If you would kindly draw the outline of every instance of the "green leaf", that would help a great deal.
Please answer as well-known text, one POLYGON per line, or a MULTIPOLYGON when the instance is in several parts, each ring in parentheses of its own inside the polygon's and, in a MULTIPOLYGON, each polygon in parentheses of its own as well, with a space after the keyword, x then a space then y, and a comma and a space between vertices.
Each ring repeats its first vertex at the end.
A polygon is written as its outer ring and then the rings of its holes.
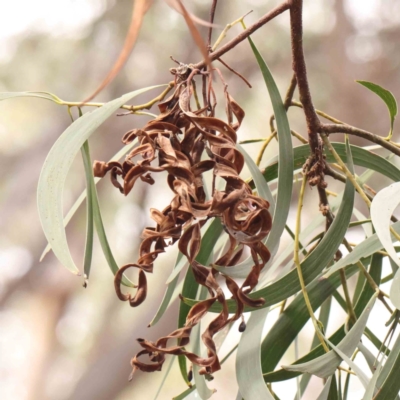
MULTIPOLYGON (((331 267, 323 277, 328 277, 340 269, 346 267, 347 265, 354 264, 362 258, 366 257, 377 252, 382 249, 382 245, 379 239, 377 234, 373 234, 373 235, 366 239, 362 242, 353 248, 353 251, 340 260, 331 267)), ((398 233, 400 233, 400 222, 395 222, 392 226, 394 230, 398 233)))
MULTIPOLYGON (((371 218, 377 235, 381 243, 394 262, 400 267, 400 261, 392 242, 391 232, 390 231, 391 223, 390 219, 394 211, 400 202, 400 182, 396 182, 378 192, 374 198, 371 205, 371 218)), ((390 297, 391 301, 396 308, 400 310, 400 268, 394 276, 390 291, 390 297)))
POLYGON ((391 92, 376 84, 366 81, 357 80, 356 81, 376 94, 384 101, 388 109, 390 117, 390 127, 391 125, 390 132, 388 138, 390 139, 392 137, 394 121, 398 111, 397 107, 397 103, 395 98, 391 92))
MULTIPOLYGON (((262 363, 263 371, 267 372, 264 376, 265 381, 270 382, 280 381, 290 379, 298 375, 298 373, 281 370, 272 372, 288 348, 310 317, 303 298, 299 294, 295 299, 280 316, 278 320, 268 333, 262 344, 262 363)), ((311 283, 307 289, 314 312, 326 298, 335 292, 336 288, 341 284, 339 272, 338 272, 326 279, 318 279, 311 283)), ((375 292, 366 281, 354 309, 355 315, 360 316, 371 297, 375 292)), ((382 267, 382 256, 376 253, 372 258, 369 273, 379 286, 382 267)), ((313 359, 325 353, 320 344, 309 353, 297 360, 294 364, 304 363, 313 359)), ((344 324, 328 339, 337 345, 345 336, 344 324)), ((347 279, 358 271, 358 267, 353 265, 346 268, 345 272, 347 279)))
MULTIPOLYGON (((86 188, 80 195, 65 216, 63 221, 64 227, 66 227, 86 197, 87 193, 86 188)), ((128 144, 116 153, 109 161, 110 162, 114 161, 118 161, 133 148, 137 141, 136 138, 132 143, 128 144)), ((41 262, 45 256, 51 249, 50 243, 46 247, 39 258, 41 262)), ((95 184, 96 184, 103 178, 94 178, 95 184)))
MULTIPOLYGON (((90 189, 92 193, 92 205, 93 209, 94 223, 99 241, 104 255, 109 266, 114 275, 118 272, 119 268, 117 262, 116 262, 109 244, 104 227, 102 219, 100 207, 97 192, 96 186, 94 180, 93 174, 91 174, 90 189)), ((124 275, 121 282, 126 286, 134 287, 134 284, 127 278, 124 275)))
POLYGON ((94 226, 93 199, 93 195, 91 183, 93 179, 93 175, 92 166, 90 155, 89 144, 87 140, 82 146, 81 150, 85 171, 87 190, 87 211, 86 234, 85 250, 84 259, 84 274, 85 282, 84 284, 86 287, 87 281, 89 279, 92 260, 93 246, 94 226))
POLYGON ((261 399, 272 400, 274 399, 264 382, 260 363, 262 331, 270 308, 266 308, 261 310, 253 311, 246 325, 246 329, 242 334, 238 349, 236 360, 236 375, 241 396, 246 399, 261 399))
MULTIPOLYGON (((161 303, 155 315, 152 320, 149 324, 149 327, 154 326, 161 318, 167 309, 171 302, 172 297, 178 282, 180 273, 178 273, 174 278, 174 279, 167 284, 167 288, 161 303)), ((179 252, 177 258, 174 268, 180 270, 185 267, 188 263, 187 259, 183 255, 181 252, 179 252)))
POLYGON ((323 389, 320 394, 316 400, 328 400, 328 397, 330 392, 332 380, 332 376, 330 376, 327 380, 325 384, 323 389))
POLYGON ((276 204, 280 204, 275 209, 271 231, 267 238, 266 243, 267 248, 274 254, 279 245, 280 238, 285 228, 290 208, 292 194, 293 182, 294 160, 291 133, 287 113, 275 81, 266 63, 254 43, 251 37, 247 37, 249 42, 258 63, 269 93, 275 117, 277 127, 278 143, 279 148, 278 157, 278 178, 277 197, 276 204))
POLYGON ((39 214, 44 233, 54 252, 59 261, 73 273, 77 274, 80 273, 71 256, 68 245, 63 220, 62 204, 63 202, 63 189, 68 172, 76 155, 84 143, 98 127, 116 111, 121 106, 134 97, 149 90, 158 87, 156 86, 132 92, 110 102, 99 108, 84 115, 73 123, 58 139, 48 154, 42 169, 39 180, 38 189, 38 206, 39 214))
POLYGON ((306 372, 322 378, 327 378, 333 374, 344 358, 348 364, 350 362, 346 357, 351 356, 358 344, 365 328, 368 318, 376 299, 376 295, 374 295, 361 315, 351 329, 338 345, 336 346, 332 343, 328 342, 334 350, 331 350, 327 353, 315 359, 305 363, 293 365, 283 366, 284 369, 291 371, 302 372, 302 373, 306 372))
POLYGON ((400 363, 400 336, 398 336, 396 341, 385 363, 382 368, 381 372, 378 377, 376 387, 379 393, 374 400, 391 400, 397 398, 400 390, 400 381, 399 377, 400 363))
MULTIPOLYGON (((324 328, 325 333, 326 332, 328 324, 330 312, 331 308, 332 296, 329 296, 322 304, 318 318, 319 321, 324 328)), ((300 392, 300 396, 302 396, 306 389, 311 378, 310 374, 304 373, 301 378, 299 390, 300 392)), ((311 350, 319 344, 319 339, 316 333, 314 336, 311 346, 311 350)), ((329 394, 329 389, 328 392, 329 394)))
MULTIPOLYGON (((400 171, 398 167, 382 157, 360 147, 354 145, 350 145, 353 161, 355 165, 376 171, 396 182, 400 180, 400 171)), ((300 170, 310 155, 310 149, 309 145, 303 145, 294 148, 294 170, 300 170)), ((275 157, 265 169, 263 173, 265 179, 270 182, 277 178, 278 174, 278 157, 275 157)), ((338 143, 332 142, 333 147, 344 162, 347 162, 346 147, 344 143, 338 143)), ((336 161, 330 152, 326 152, 326 162, 335 163, 336 161)))
POLYGON ((47 92, 4 92, 0 93, 0 101, 12 98, 25 97, 31 97, 44 99, 52 101, 58 104, 61 104, 61 100, 55 95, 51 93, 47 92))
POLYGON ((250 155, 245 151, 243 147, 238 144, 237 143, 236 148, 241 152, 248 167, 251 175, 253 179, 259 196, 267 200, 270 204, 270 212, 273 213, 275 208, 275 201, 272 194, 267 182, 264 178, 259 168, 255 163, 250 155))

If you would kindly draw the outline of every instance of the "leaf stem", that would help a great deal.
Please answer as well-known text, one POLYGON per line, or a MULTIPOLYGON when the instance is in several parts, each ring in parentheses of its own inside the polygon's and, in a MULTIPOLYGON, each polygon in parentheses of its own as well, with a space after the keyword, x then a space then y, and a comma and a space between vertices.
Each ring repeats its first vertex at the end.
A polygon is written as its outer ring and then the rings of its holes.
MULTIPOLYGON (((139 105, 135 106, 131 105, 124 105, 119 108, 123 109, 128 110, 134 113, 140 110, 146 109, 150 109, 154 104, 164 99, 165 97, 176 84, 172 81, 167 84, 167 88, 159 95, 153 99, 146 103, 139 105)), ((70 102, 59 99, 55 102, 60 105, 64 105, 68 107, 81 107, 85 106, 92 107, 101 107, 106 103, 100 103, 90 102, 86 103, 78 102, 70 102)))

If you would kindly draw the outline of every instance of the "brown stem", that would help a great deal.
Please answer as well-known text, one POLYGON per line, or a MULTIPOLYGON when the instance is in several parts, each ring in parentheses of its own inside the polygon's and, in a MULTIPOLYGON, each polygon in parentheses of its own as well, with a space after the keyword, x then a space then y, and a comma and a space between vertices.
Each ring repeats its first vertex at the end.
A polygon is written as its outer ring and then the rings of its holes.
POLYGON ((296 75, 297 74, 293 73, 290 84, 286 93, 284 104, 286 111, 290 107, 295 90, 297 86, 297 80, 296 75))
POLYGON ((312 100, 307 77, 306 65, 303 50, 303 37, 302 14, 302 0, 290 0, 290 16, 292 52, 292 67, 297 79, 297 83, 301 102, 303 106, 307 124, 310 145, 313 155, 319 147, 318 132, 320 125, 320 121, 314 107, 312 100))
POLYGON ((220 58, 216 59, 221 63, 230 71, 236 75, 240 78, 246 83, 249 88, 253 88, 252 87, 248 80, 238 72, 236 71, 227 64, 220 58))
POLYGON ((322 124, 320 127, 320 131, 328 134, 335 133, 344 133, 354 135, 365 139, 375 143, 387 149, 396 155, 400 156, 400 148, 383 139, 383 138, 367 131, 345 124, 322 124))
POLYGON ((212 25, 214 21, 214 18, 217 4, 218 0, 213 0, 213 2, 210 11, 210 24, 211 24, 208 31, 208 37, 207 44, 208 49, 210 49, 212 36, 212 29, 213 29, 212 25))
MULTIPOLYGON (((233 48, 238 44, 243 41, 249 36, 261 27, 274 18, 290 8, 289 4, 285 1, 273 9, 252 25, 249 27, 236 37, 217 50, 212 53, 210 53, 209 57, 211 61, 215 60, 219 58, 233 48)), ((194 65, 193 64, 192 68, 201 69, 206 65, 204 60, 194 65)))

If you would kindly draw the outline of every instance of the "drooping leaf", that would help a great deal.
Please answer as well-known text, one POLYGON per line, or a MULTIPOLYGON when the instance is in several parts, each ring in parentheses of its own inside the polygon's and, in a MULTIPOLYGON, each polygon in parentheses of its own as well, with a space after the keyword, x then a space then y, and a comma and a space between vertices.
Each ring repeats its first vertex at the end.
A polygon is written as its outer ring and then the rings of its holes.
POLYGON ((328 398, 331 387, 332 380, 332 376, 330 376, 327 380, 323 388, 323 389, 316 400, 327 400, 328 398))
POLYGON ((84 285, 86 285, 87 280, 89 279, 92 261, 93 246, 94 228, 93 198, 93 194, 92 189, 91 182, 93 178, 92 165, 90 155, 89 144, 87 140, 82 146, 81 150, 85 171, 87 191, 87 207, 86 230, 86 240, 85 244, 84 265, 84 275, 85 281, 84 285))
POLYGON ((374 400, 388 400, 397 399, 400 389, 399 369, 400 367, 400 336, 399 336, 394 344, 392 349, 377 379, 376 387, 378 392, 374 400))
MULTIPOLYGON (((383 246, 380 241, 377 234, 373 234, 373 235, 366 239, 362 242, 353 248, 353 251, 340 260, 331 267, 324 276, 328 277, 340 269, 355 263, 362 258, 367 257, 373 254, 382 249, 383 246)), ((396 222, 391 227, 398 233, 400 233, 400 222, 396 222)))
MULTIPOLYGON (((266 382, 272 382, 290 379, 298 375, 298 373, 282 370, 272 372, 288 348, 310 317, 306 306, 300 294, 295 299, 280 316, 278 320, 268 333, 262 344, 262 363, 263 371, 266 372, 264 378, 266 382)), ((339 273, 337 272, 328 278, 328 282, 324 279, 318 279, 311 283, 307 288, 312 306, 315 311, 318 307, 329 295, 333 294, 335 290, 341 283, 339 273), (331 281, 334 276, 335 280, 331 281)), ((375 292, 366 281, 355 306, 354 311, 357 318, 359 317, 375 292)), ((376 253, 372 258, 370 265, 369 272, 372 278, 379 286, 382 268, 382 255, 376 253)), ((307 362, 325 354, 321 344, 319 345, 310 352, 295 362, 294 364, 298 364, 307 362)), ((346 333, 345 327, 343 324, 329 339, 332 343, 337 344, 345 337, 346 333)), ((358 268, 355 264, 346 268, 346 277, 348 278, 357 272, 358 268)), ((369 262, 364 260, 363 263, 369 266, 369 262)), ((344 304, 344 309, 346 309, 346 304, 344 304)))
MULTIPOLYGON (((90 181, 90 190, 92 194, 92 200, 93 214, 94 224, 96 231, 103 253, 108 264, 110 268, 114 275, 118 272, 119 268, 117 263, 115 259, 108 241, 103 222, 95 183, 93 174, 89 175, 90 181)), ((125 286, 134 287, 134 284, 125 276, 122 277, 122 282, 125 286)))
MULTIPOLYGON (((79 195, 79 196, 75 202, 69 210, 64 218, 63 222, 65 228, 75 214, 79 207, 85 199, 87 195, 86 189, 79 195)), ((136 138, 133 142, 125 146, 114 155, 109 161, 110 162, 114 161, 118 161, 132 149, 138 140, 136 138)), ((45 256, 51 249, 50 243, 45 248, 40 257, 41 262, 45 256)), ((102 179, 100 178, 94 178, 95 185, 102 179)))
POLYGON ((25 97, 31 97, 44 99, 52 101, 56 103, 60 103, 60 99, 55 95, 51 93, 47 92, 1 92, 0 95, 0 101, 12 98, 25 97))
POLYGON ((391 128, 390 129, 389 138, 392 136, 394 121, 398 111, 397 107, 397 103, 395 98, 391 92, 378 85, 371 82, 358 80, 356 81, 379 96, 385 103, 388 109, 390 117, 390 124, 391 128))
POLYGON ((351 356, 358 344, 365 328, 368 318, 376 299, 374 295, 361 315, 347 334, 337 346, 329 343, 335 350, 331 350, 327 353, 311 361, 301 364, 283 366, 283 368, 290 371, 305 372, 315 375, 322 378, 327 378, 334 373, 336 369, 341 363, 343 358, 351 356))
MULTIPOLYGON (((400 267, 400 261, 392 242, 391 232, 390 231, 391 223, 390 219, 394 211, 400 202, 400 182, 396 182, 378 192, 374 198, 371 205, 371 218, 377 235, 382 245, 395 263, 400 267)), ((390 291, 390 298, 394 306, 398 309, 400 309, 400 268, 396 273, 394 277, 390 291)))
MULTIPOLYGON (((363 148, 354 145, 350 145, 352 155, 354 164, 355 165, 376 171, 396 182, 400 180, 400 171, 398 167, 386 159, 363 148)), ((310 154, 310 149, 309 145, 303 145, 294 148, 294 170, 300 170, 303 166, 310 154)), ((278 174, 278 157, 275 157, 265 169, 263 174, 266 180, 270 182, 277 178, 278 174)), ((344 143, 340 143, 332 142, 331 144, 344 162, 347 162, 346 147, 344 143)), ((336 161, 330 152, 326 152, 326 162, 335 163, 336 161)))
MULTIPOLYGON (((332 296, 330 296, 323 302, 320 311, 318 318, 320 324, 324 327, 324 331, 326 332, 328 324, 330 313, 331 308, 332 296)), ((302 396, 306 389, 310 380, 311 380, 311 375, 307 373, 304 373, 301 378, 299 387, 300 397, 302 396)), ((316 347, 319 343, 319 339, 316 333, 314 336, 311 346, 311 350, 316 347)), ((328 388, 327 395, 330 393, 328 388)), ((321 393, 320 397, 322 395, 322 391, 321 393)), ((330 383, 329 386, 330 388, 330 383)))
POLYGON ((236 360, 236 375, 241 396, 246 399, 261 399, 272 400, 274 399, 264 382, 260 363, 262 331, 270 308, 266 308, 252 312, 246 325, 246 329, 243 333, 239 345, 236 360))
POLYGON ((151 87, 132 92, 112 101, 97 109, 84 115, 73 123, 59 138, 53 146, 48 155, 43 166, 39 180, 38 189, 38 207, 41 223, 46 237, 59 261, 73 273, 78 274, 79 272, 72 258, 68 247, 65 230, 63 223, 62 202, 63 189, 67 174, 74 159, 83 144, 97 128, 117 110, 121 106, 134 97, 156 87, 151 87))

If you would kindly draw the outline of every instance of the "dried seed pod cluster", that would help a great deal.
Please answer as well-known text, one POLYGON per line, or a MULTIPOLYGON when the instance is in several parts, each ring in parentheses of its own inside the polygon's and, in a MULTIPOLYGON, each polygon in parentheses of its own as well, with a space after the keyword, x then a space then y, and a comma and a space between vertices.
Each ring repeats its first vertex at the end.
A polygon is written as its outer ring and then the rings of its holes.
POLYGON ((162 212, 151 208, 151 216, 157 226, 144 228, 137 263, 124 265, 115 276, 115 289, 119 298, 134 307, 139 305, 145 300, 147 293, 146 273, 152 272, 155 259, 170 245, 178 241, 179 249, 188 259, 196 281, 208 289, 209 298, 194 305, 188 313, 185 326, 154 342, 137 339, 143 349, 132 359, 133 372, 137 369, 148 372, 160 370, 167 354, 184 355, 192 362, 202 367, 201 372, 209 374, 221 368, 219 362, 213 337, 229 323, 241 318, 245 305, 256 308, 264 303, 263 299, 253 299, 247 295, 257 284, 261 270, 269 259, 270 253, 262 241, 271 230, 271 218, 267 201, 253 194, 252 188, 238 176, 244 165, 243 155, 236 149, 237 131, 244 117, 244 112, 225 89, 227 123, 213 116, 216 104, 195 111, 191 111, 190 102, 194 89, 193 75, 201 72, 187 67, 182 71, 176 71, 177 78, 174 93, 169 99, 159 105, 160 115, 142 128, 130 131, 122 138, 125 145, 138 137, 139 145, 133 149, 122 164, 115 162, 94 162, 95 176, 102 177, 109 171, 113 185, 126 195, 130 192, 138 179, 150 184, 154 183, 151 173, 166 171, 168 184, 174 194, 172 201, 162 212), (254 264, 248 276, 240 286, 231 278, 218 272, 214 267, 200 264, 196 259, 201 246, 201 228, 210 218, 220 218, 229 239, 229 245, 225 253, 212 265, 233 266, 240 261, 245 247, 249 248, 254 264), (201 319, 215 302, 220 302, 222 310, 201 335, 208 352, 206 359, 185 350, 192 329, 201 319), (135 295, 123 294, 120 287, 123 274, 129 268, 138 268, 138 283, 135 295), (224 283, 236 303, 236 314, 229 315, 225 296, 220 282, 224 283), (211 194, 207 199, 203 176, 206 171, 213 171, 211 194), (222 191, 216 189, 216 179, 223 179, 225 187, 222 191), (169 339, 178 339, 178 345, 168 346, 169 339), (145 355, 149 356, 149 361, 143 362, 139 358, 145 355))

